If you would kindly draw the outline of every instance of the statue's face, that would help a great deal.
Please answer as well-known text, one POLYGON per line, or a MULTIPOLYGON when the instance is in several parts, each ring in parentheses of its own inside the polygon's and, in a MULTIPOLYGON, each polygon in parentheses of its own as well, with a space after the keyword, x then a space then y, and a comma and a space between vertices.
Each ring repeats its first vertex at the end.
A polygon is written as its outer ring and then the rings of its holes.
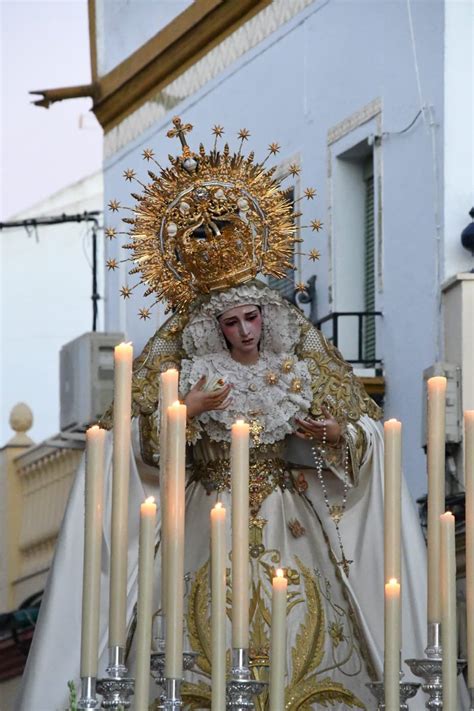
POLYGON ((260 341, 262 326, 262 316, 259 307, 255 305, 244 305, 232 308, 223 313, 219 318, 219 323, 223 333, 229 344, 232 352, 234 356, 239 354, 246 355, 258 352, 258 345, 260 341))

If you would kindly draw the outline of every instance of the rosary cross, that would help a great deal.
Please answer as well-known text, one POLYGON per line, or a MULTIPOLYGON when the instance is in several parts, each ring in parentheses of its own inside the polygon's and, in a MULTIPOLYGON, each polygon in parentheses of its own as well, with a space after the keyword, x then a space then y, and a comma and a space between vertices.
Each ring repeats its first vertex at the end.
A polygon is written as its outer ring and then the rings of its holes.
POLYGON ((190 123, 182 124, 180 117, 174 117, 172 121, 175 127, 174 129, 170 129, 167 133, 167 137, 170 138, 178 137, 180 141, 183 148, 188 147, 185 137, 186 133, 188 133, 194 128, 190 123))

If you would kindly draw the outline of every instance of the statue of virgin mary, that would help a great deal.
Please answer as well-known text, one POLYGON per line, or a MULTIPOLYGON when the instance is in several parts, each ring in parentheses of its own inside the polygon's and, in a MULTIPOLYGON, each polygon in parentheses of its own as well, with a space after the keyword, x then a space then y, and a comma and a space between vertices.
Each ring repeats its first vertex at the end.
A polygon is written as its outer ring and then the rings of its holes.
MULTIPOLYGON (((181 139, 184 154, 148 186, 132 221, 132 255, 150 289, 167 298, 175 310, 135 361, 133 370, 128 609, 129 637, 127 665, 133 673, 139 503, 152 492, 159 501, 159 374, 172 366, 179 370, 179 390, 188 410, 185 559, 188 585, 185 602, 185 647, 196 653, 196 662, 183 687, 184 708, 211 708, 209 573, 210 510, 218 500, 231 510, 229 454, 231 424, 241 418, 250 424, 250 472, 249 563, 250 567, 249 656, 256 673, 263 675, 269 663, 271 581, 276 568, 284 568, 288 582, 286 709, 331 708, 375 708, 375 700, 366 684, 383 676, 383 435, 379 422, 382 414, 339 353, 298 309, 256 278, 258 273, 281 275, 295 240, 292 217, 269 169, 228 151, 192 154, 184 138, 185 128, 176 118, 174 131, 181 139)), ((84 466, 77 473, 64 521, 29 660, 19 708, 63 709, 66 705, 66 681, 78 678, 79 662, 84 466)), ((414 505, 403 484, 402 501, 403 658, 423 655, 426 613, 425 546, 414 505)), ((103 545, 100 659, 106 665, 111 461, 111 438, 108 447, 103 545)), ((157 527, 155 614, 160 615, 160 531, 157 527)), ((424 708, 421 696, 409 705, 413 710, 424 708)), ((268 695, 259 696, 259 709, 268 707, 268 695)), ((110 413, 104 417, 103 426, 111 424, 110 413)), ((228 579, 228 597, 231 601, 232 585, 228 579)))

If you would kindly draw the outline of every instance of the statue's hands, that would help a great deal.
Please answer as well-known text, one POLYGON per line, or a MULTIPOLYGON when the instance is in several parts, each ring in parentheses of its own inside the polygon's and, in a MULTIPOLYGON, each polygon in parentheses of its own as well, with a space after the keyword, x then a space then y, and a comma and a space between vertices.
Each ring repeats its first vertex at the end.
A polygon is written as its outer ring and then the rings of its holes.
POLYGON ((333 416, 324 408, 322 408, 324 419, 315 420, 309 417, 303 418, 295 418, 298 428, 294 433, 299 437, 303 439, 311 439, 321 443, 324 437, 324 429, 326 432, 326 442, 331 445, 338 445, 342 434, 342 428, 333 416))
POLYGON ((206 380, 206 376, 202 376, 184 398, 184 403, 187 408, 187 415, 189 419, 195 417, 205 412, 215 410, 223 410, 227 408, 230 402, 229 396, 232 386, 229 384, 224 385, 224 387, 209 392, 204 390, 206 380))

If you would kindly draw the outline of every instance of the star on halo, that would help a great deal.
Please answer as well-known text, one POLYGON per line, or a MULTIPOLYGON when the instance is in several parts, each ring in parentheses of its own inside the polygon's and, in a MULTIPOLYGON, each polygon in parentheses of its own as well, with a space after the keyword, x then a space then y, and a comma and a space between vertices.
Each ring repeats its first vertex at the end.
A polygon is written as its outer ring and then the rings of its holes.
POLYGON ((248 129, 244 128, 242 129, 240 129, 238 133, 238 138, 242 140, 242 141, 247 140, 248 140, 249 136, 251 135, 248 129))
POLYGON ((314 198, 316 194, 316 190, 313 188, 307 188, 304 190, 304 194, 307 199, 310 200, 314 199, 314 198))
POLYGON ((321 256, 320 252, 316 249, 312 249, 309 253, 308 256, 310 260, 314 262, 314 261, 319 260, 320 256, 321 256))
POLYGON ((311 227, 313 231, 318 231, 318 232, 322 229, 323 223, 319 220, 313 220, 311 223, 311 227))
POLYGON ((301 293, 306 291, 307 289, 307 287, 305 283, 300 281, 295 284, 295 288, 297 292, 301 293))
POLYGON ((129 287, 125 286, 122 286, 120 290, 120 292, 121 296, 125 299, 130 298, 132 291, 129 287))
POLYGON ((117 233, 115 228, 113 227, 109 227, 105 229, 105 236, 112 240, 113 239, 115 238, 117 233))
POLYGON ((108 270, 114 270, 118 268, 118 265, 117 260, 112 258, 112 259, 107 260, 106 265, 108 270))
POLYGON ((150 317, 150 310, 147 308, 141 308, 138 313, 140 319, 145 320, 149 319, 150 317))
POLYGON ((281 147, 280 146, 278 143, 274 142, 269 145, 268 149, 270 153, 270 154, 274 155, 279 152, 281 147))
POLYGON ((212 134, 216 136, 218 138, 222 137, 222 136, 224 132, 224 127, 220 125, 217 124, 213 126, 212 130, 212 134))
POLYGON ((128 169, 123 172, 123 176, 125 179, 126 180, 131 182, 135 177, 136 174, 134 170, 132 169, 128 169))
POLYGON ((152 149, 148 148, 149 149, 144 149, 142 155, 143 159, 144 159, 148 161, 154 158, 154 152, 152 149))
POLYGON ((289 174, 293 177, 295 177, 299 175, 301 171, 301 167, 297 164, 296 163, 292 163, 289 167, 289 174))
POLYGON ((111 199, 108 204, 108 208, 113 212, 117 212, 120 208, 120 202, 115 199, 111 199))

